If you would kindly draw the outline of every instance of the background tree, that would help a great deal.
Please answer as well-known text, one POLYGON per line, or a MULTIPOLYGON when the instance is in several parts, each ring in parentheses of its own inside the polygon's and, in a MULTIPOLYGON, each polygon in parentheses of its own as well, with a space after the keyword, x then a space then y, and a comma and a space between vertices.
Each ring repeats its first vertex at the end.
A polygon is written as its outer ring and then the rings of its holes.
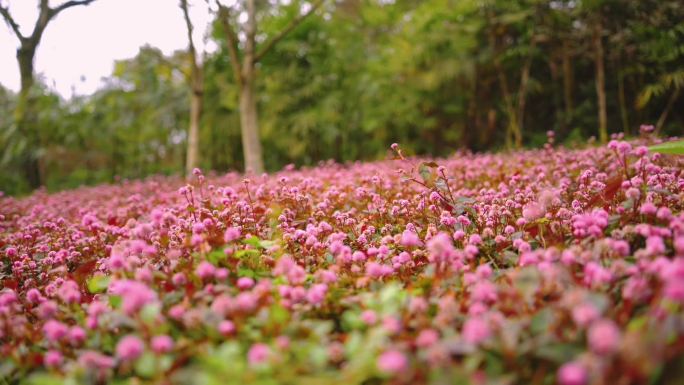
POLYGON ((204 82, 203 79, 203 69, 199 63, 197 50, 193 40, 193 25, 190 17, 187 0, 180 0, 180 7, 183 13, 184 19, 186 26, 189 44, 188 49, 188 55, 190 64, 189 83, 191 91, 191 100, 186 159, 186 175, 192 175, 192 170, 198 166, 199 148, 199 134, 203 105, 204 82))
MULTIPOLYGON (((259 133, 257 98, 255 91, 255 84, 257 75, 256 68, 257 63, 280 41, 318 8, 324 0, 318 0, 308 4, 308 9, 292 18, 289 23, 272 36, 266 37, 264 43, 257 48, 257 9, 255 0, 246 0, 242 10, 245 16, 245 23, 240 23, 234 19, 235 10, 218 2, 220 20, 225 32, 234 77, 239 89, 240 120, 243 149, 246 170, 256 173, 260 173, 264 171, 262 148, 259 133), (244 36, 240 42, 240 35, 244 36)), ((304 7, 298 2, 294 2, 294 6, 299 9, 304 7)))
POLYGON ((16 106, 14 110, 14 117, 15 129, 25 143, 22 147, 24 153, 21 162, 21 166, 25 174, 26 179, 32 188, 40 186, 42 181, 39 160, 39 152, 35 150, 40 148, 41 139, 35 126, 33 106, 34 102, 31 96, 31 90, 35 82, 34 61, 37 48, 49 23, 63 11, 74 6, 88 5, 95 0, 75 0, 67 1, 55 7, 51 7, 48 0, 39 0, 38 5, 39 13, 31 33, 27 35, 22 34, 21 29, 12 16, 8 6, 0 2, 0 13, 19 41, 20 45, 16 53, 16 57, 20 72, 20 82, 21 86, 16 106))

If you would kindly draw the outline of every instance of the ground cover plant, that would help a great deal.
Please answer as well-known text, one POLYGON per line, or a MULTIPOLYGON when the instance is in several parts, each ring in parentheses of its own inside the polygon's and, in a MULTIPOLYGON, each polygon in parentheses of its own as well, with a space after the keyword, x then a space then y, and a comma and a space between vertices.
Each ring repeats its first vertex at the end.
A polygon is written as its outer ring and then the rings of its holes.
POLYGON ((497 154, 460 153, 436 161, 406 157, 395 144, 387 161, 342 165, 329 163, 308 169, 287 168, 273 175, 208 177, 196 170, 190 184, 167 177, 85 188, 53 194, 38 192, 27 198, 0 197, 0 378, 6 383, 354 384, 358 383, 511 384, 604 384, 681 383, 684 379, 681 366, 684 355, 684 212, 684 159, 648 151, 649 138, 626 142, 617 137, 606 146, 574 150, 553 146, 553 135, 543 149, 497 154))

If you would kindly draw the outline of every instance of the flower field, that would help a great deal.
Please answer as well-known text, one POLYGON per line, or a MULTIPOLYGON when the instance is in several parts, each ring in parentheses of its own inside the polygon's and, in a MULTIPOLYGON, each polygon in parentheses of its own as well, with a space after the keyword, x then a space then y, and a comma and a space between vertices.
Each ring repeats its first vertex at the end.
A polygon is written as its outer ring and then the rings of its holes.
POLYGON ((543 149, 501 154, 459 154, 435 161, 405 157, 398 145, 392 147, 392 159, 375 163, 329 164, 244 179, 242 175, 205 176, 197 169, 189 185, 178 179, 150 179, 49 194, 39 192, 25 198, 0 197, 0 379, 0 383, 318 384, 647 384, 678 384, 684 382, 684 174, 682 157, 650 153, 641 142, 613 141, 605 147, 570 150, 548 144, 543 149))

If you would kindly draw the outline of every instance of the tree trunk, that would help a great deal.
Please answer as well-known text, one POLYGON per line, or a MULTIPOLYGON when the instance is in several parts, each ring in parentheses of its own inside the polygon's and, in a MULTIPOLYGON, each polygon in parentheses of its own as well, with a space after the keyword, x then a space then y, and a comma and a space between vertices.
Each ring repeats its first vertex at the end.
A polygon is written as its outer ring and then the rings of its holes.
MULTIPOLYGON (((521 71, 521 78, 519 87, 516 116, 517 120, 514 135, 515 144, 516 148, 522 148, 522 132, 524 124, 524 117, 526 101, 526 93, 530 76, 530 72, 532 61, 532 52, 530 53, 521 71)), ((530 47, 530 52, 535 48, 534 35, 530 47)))
POLYGON ((262 152, 259 132, 258 119, 257 102, 255 92, 255 86, 256 74, 255 70, 256 60, 256 13, 255 0, 247 0, 247 11, 248 17, 245 26, 245 36, 246 34, 243 64, 241 68, 240 111, 241 129, 245 167, 245 171, 260 174, 264 172, 262 152))
POLYGON ((199 133, 203 104, 203 93, 204 89, 203 78, 203 68, 198 64, 197 51, 193 39, 193 25, 190 18, 187 0, 181 0, 180 5, 185 21, 189 47, 188 51, 191 67, 190 79, 191 97, 190 117, 188 133, 188 143, 186 155, 186 176, 191 177, 193 170, 199 165, 199 133))
POLYGON ((261 144, 260 142, 258 121, 256 97, 254 89, 253 79, 249 79, 245 76, 243 85, 240 95, 240 110, 241 132, 244 155, 245 167, 245 171, 259 174, 264 172, 261 144))
POLYGON ((564 43, 562 50, 562 60, 563 82, 564 93, 565 111, 565 124, 570 124, 572 117, 574 108, 573 103, 573 69, 570 61, 571 59, 568 43, 564 43))
POLYGON ((603 143, 607 142, 608 138, 606 102, 605 85, 604 53, 601 34, 602 27, 600 22, 597 23, 594 29, 593 37, 595 68, 595 84, 597 96, 599 125, 599 140, 603 143))
POLYGON ((34 84, 33 62, 35 53, 35 47, 31 46, 23 46, 18 49, 16 54, 19 66, 21 83, 21 88, 19 93, 17 106, 14 112, 14 119, 18 132, 24 137, 27 142, 25 148, 24 153, 20 155, 20 166, 25 178, 32 189, 40 187, 42 183, 42 178, 36 152, 39 142, 37 128, 35 124, 35 115, 31 108, 32 104, 31 97, 31 90, 34 84))
POLYGON ((559 67, 557 61, 557 57, 555 53, 549 56, 548 63, 551 76, 551 91, 553 99, 553 103, 555 114, 556 124, 553 126, 560 132, 565 132, 566 130, 565 122, 563 118, 562 96, 560 95, 558 86, 560 77, 559 74, 559 67))
POLYGON ((203 103, 202 89, 193 89, 191 97, 190 120, 188 134, 188 143, 186 161, 186 176, 191 176, 194 168, 198 167, 199 149, 199 133, 203 103))
POLYGON ((619 101, 621 119, 623 128, 623 132, 628 135, 632 134, 629 122, 626 99, 624 83, 624 72, 621 67, 617 74, 618 86, 618 103, 619 101))
POLYGON ((680 93, 680 89, 676 88, 671 95, 667 103, 665 108, 661 114, 656 124, 655 129, 655 134, 658 135, 665 123, 670 112, 680 93))

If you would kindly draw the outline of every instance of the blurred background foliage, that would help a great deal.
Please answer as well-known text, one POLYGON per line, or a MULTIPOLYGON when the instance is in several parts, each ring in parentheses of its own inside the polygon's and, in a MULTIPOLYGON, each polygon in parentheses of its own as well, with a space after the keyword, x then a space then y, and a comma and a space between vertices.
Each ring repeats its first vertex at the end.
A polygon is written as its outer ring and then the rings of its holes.
MULTIPOLYGON (((684 85, 684 4, 679 0, 331 0, 283 39, 259 62, 257 85, 265 168, 275 171, 287 164, 312 165, 327 158, 342 162, 382 158, 393 141, 412 153, 440 156, 462 148, 478 151, 541 145, 548 130, 554 130, 558 141, 573 145, 599 136, 596 42, 602 44, 608 133, 636 134, 641 123, 657 124, 662 135, 681 135, 684 121, 684 101, 679 92, 684 85), (517 124, 520 133, 518 139, 513 132, 517 124)), ((167 57, 154 47, 142 47, 136 57, 116 63, 113 73, 98 92, 65 100, 40 83, 32 90, 40 139, 29 147, 13 128, 12 115, 18 95, 0 87, 0 191, 19 195, 30 190, 19 169, 18 159, 28 151, 38 158, 44 186, 53 190, 160 174, 181 174, 184 168, 189 110, 188 62, 185 51, 167 57)), ((211 38, 221 47, 204 60, 204 106, 200 134, 200 164, 203 169, 223 172, 243 167, 237 90, 221 25, 216 21, 211 38)), ((296 2, 260 3, 269 9, 259 24, 259 34, 281 29, 297 10, 296 2)))

